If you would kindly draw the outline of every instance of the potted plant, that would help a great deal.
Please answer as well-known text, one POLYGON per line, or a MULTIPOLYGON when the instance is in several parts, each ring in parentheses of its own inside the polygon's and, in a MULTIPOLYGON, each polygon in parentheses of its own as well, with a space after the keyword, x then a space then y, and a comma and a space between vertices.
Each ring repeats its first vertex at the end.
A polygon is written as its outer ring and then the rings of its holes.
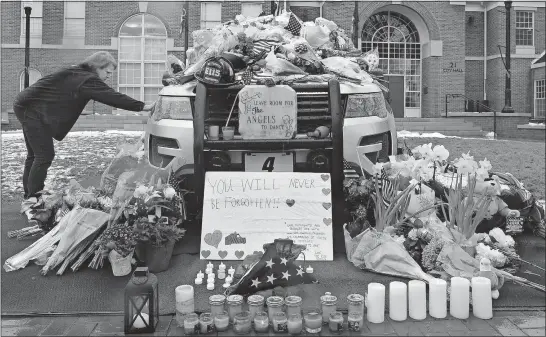
POLYGON ((134 249, 136 245, 136 236, 132 227, 127 223, 115 223, 106 229, 99 238, 99 246, 98 250, 103 257, 108 257, 111 264, 114 276, 124 276, 129 274, 132 269, 131 263, 133 256, 134 249))
POLYGON ((136 220, 134 224, 134 231, 137 243, 136 248, 136 252, 138 259, 145 263, 151 272, 160 272, 168 269, 175 242, 183 237, 186 229, 182 229, 177 226, 181 220, 177 222, 173 222, 174 218, 170 218, 166 216, 162 216, 155 221, 147 217, 142 217, 136 220))

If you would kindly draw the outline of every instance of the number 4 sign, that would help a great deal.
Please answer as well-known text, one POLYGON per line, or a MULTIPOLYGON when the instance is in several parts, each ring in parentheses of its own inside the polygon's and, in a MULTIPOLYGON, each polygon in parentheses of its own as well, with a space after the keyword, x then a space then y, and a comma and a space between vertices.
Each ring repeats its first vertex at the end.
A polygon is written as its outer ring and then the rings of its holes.
POLYGON ((245 153, 245 171, 250 172, 293 172, 294 161, 294 157, 292 153, 245 153))

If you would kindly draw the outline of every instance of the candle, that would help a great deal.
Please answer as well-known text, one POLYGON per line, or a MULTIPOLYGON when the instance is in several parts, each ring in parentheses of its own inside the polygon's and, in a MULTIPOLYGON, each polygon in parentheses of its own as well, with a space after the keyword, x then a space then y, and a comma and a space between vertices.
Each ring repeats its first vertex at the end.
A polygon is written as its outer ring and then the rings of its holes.
POLYGON ((424 281, 418 280, 411 280, 408 284, 408 300, 409 316, 416 320, 421 320, 425 319, 427 315, 426 310, 426 285, 424 281))
POLYGON ((211 290, 210 291, 214 290, 214 285, 215 287, 214 283, 207 283, 207 290, 211 290))
POLYGON ((391 282, 389 285, 389 316, 392 320, 397 321, 403 321, 407 319, 407 314, 408 310, 407 305, 407 285, 402 282, 391 282))
POLYGON ((348 330, 351 331, 356 332, 360 331, 360 327, 362 326, 363 322, 363 315, 362 313, 354 312, 350 312, 348 316, 348 330))
POLYGON ((211 274, 213 271, 213 269, 211 268, 207 268, 205 272, 207 275, 211 274))
POLYGON ((434 279, 429 282, 429 313, 431 317, 438 318, 445 318, 447 315, 447 282, 441 279, 434 279))
POLYGON ((228 126, 224 126, 223 128, 222 126, 222 131, 223 139, 226 140, 230 140, 234 138, 234 134, 235 130, 234 127, 228 126))
POLYGON ((208 280, 214 280, 216 275, 214 274, 216 273, 209 273, 208 276, 208 280))
POLYGON ((342 332, 343 332, 343 325, 344 321, 342 312, 337 311, 335 312, 330 313, 329 320, 329 326, 330 332, 338 334, 342 332))
POLYGON ((221 262, 221 264, 219 266, 218 270, 221 271, 225 271, 226 267, 226 265, 221 262))
POLYGON ((385 286, 381 284, 372 282, 368 284, 368 289, 367 312, 367 320, 372 323, 381 323, 384 321, 385 299, 385 286))
POLYGON ((219 126, 217 125, 210 125, 208 130, 209 138, 212 140, 218 140, 219 138, 219 126))
POLYGON ((302 331, 303 323, 301 314, 297 313, 295 313, 288 316, 287 326, 288 332, 288 333, 292 335, 299 335, 302 331))
POLYGON ((184 317, 188 314, 194 312, 195 308, 194 307, 194 291, 193 286, 189 285, 181 285, 175 288, 176 312, 176 319, 179 324, 184 321, 184 317))
POLYGON ((219 271, 218 274, 218 279, 222 280, 226 278, 226 276, 225 271, 219 271))
POLYGON ((266 332, 269 330, 269 318, 267 313, 265 312, 257 312, 254 317, 254 330, 261 333, 266 332))
POLYGON ((227 289, 228 288, 229 288, 231 284, 226 282, 226 283, 223 284, 223 288, 227 289))
POLYGON ((225 310, 225 302, 226 298, 224 295, 218 294, 216 295, 210 295, 209 300, 210 310, 213 317, 217 314, 223 313, 225 310))
POLYGON ((287 318, 285 313, 283 312, 276 312, 273 316, 273 328, 274 332, 287 332, 287 318))
POLYGON ((216 313, 214 316, 214 322, 216 330, 222 332, 220 331, 225 331, 228 329, 229 325, 229 316, 227 312, 228 311, 223 311, 220 313, 216 313))
POLYGON ((305 330, 309 333, 316 334, 321 332, 322 324, 322 316, 319 309, 310 309, 312 310, 307 310, 304 314, 304 322, 305 330))
POLYGON ((204 273, 200 270, 197 274, 197 276, 195 277, 200 278, 204 278, 204 273))
POLYGON ((199 318, 200 324, 200 332, 201 334, 205 334, 212 333, 214 330, 214 325, 213 318, 210 313, 202 313, 199 318))
POLYGON ((231 276, 227 276, 225 280, 226 283, 232 283, 233 279, 233 277, 231 276))
POLYGON ((233 324, 233 331, 238 334, 247 334, 250 332, 251 328, 251 323, 250 316, 249 312, 245 311, 237 313, 234 317, 233 324))
POLYGON ((149 323, 149 315, 145 313, 142 312, 140 315, 135 315, 134 318, 136 317, 136 318, 133 324, 133 327, 137 329, 145 328, 149 323))
POLYGON ((321 299, 323 322, 325 325, 329 323, 330 315, 332 313, 336 312, 337 310, 337 297, 330 294, 332 293, 326 291, 325 295, 321 296, 320 301, 321 299))
POLYGON ((489 278, 483 277, 473 277, 471 282, 472 286, 472 305, 473 315, 478 318, 483 319, 491 319, 493 316, 492 306, 491 287, 491 282, 489 278))
POLYGON ((460 319, 467 319, 469 316, 469 289, 470 283, 468 279, 460 277, 452 277, 451 280, 450 307, 450 314, 454 317, 460 319))
POLYGON ((195 284, 197 285, 201 285, 203 283, 203 279, 201 278, 196 278, 195 280, 195 284))
POLYGON ((184 329, 184 333, 187 335, 195 335, 199 333, 199 318, 197 314, 195 313, 188 313, 184 318, 183 323, 184 329))
POLYGON ((228 270, 228 273, 232 278, 235 272, 235 269, 231 266, 230 267, 228 270))
POLYGON ((309 265, 306 269, 305 272, 310 274, 314 272, 313 268, 309 265))
POLYGON ((214 265, 213 267, 213 264, 209 261, 206 266, 208 270, 209 269, 213 269, 214 265))

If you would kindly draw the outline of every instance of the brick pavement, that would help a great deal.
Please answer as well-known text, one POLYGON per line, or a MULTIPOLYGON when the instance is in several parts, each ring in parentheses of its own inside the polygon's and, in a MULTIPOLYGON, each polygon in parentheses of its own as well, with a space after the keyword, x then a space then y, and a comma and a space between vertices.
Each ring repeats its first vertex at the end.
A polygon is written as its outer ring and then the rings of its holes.
MULTIPOLYGON (((490 320, 483 320, 475 318, 471 315, 468 320, 460 320, 451 318, 441 319, 428 318, 422 321, 409 320, 402 322, 395 322, 390 320, 386 313, 386 321, 381 324, 366 323, 359 333, 349 333, 350 336, 358 335, 363 336, 379 335, 386 336, 545 336, 545 310, 531 310, 509 311, 494 311, 494 317, 490 320)), ((123 335, 123 316, 64 316, 18 317, 2 315, 1 336, 114 336, 123 335)), ((153 336, 180 336, 184 335, 183 329, 178 327, 176 321, 172 315, 160 317, 159 326, 153 336)), ((258 334, 251 331, 251 335, 288 336, 288 334, 281 334, 275 333, 271 330, 268 334, 258 334)), ((209 336, 227 336, 235 334, 231 331, 209 334, 209 336)), ((325 336, 330 334, 327 328, 318 335, 325 336)))

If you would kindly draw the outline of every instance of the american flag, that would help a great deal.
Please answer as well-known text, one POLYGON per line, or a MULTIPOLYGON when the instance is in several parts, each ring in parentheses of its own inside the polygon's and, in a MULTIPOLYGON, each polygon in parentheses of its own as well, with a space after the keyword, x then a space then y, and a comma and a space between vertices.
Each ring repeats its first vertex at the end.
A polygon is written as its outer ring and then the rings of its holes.
POLYGON ((301 35, 300 34, 300 32, 302 28, 302 24, 298 18, 292 13, 290 13, 290 18, 286 27, 284 28, 289 31, 294 35, 297 36, 301 35))
POLYGON ((256 59, 260 59, 264 57, 271 49, 271 47, 275 46, 279 43, 278 42, 274 40, 258 40, 254 42, 253 46, 253 50, 254 55, 259 56, 261 57, 256 57, 256 59))
POLYGON ((274 7, 272 9, 272 14, 274 14, 274 16, 279 16, 281 14, 280 1, 278 0, 276 1, 274 1, 274 7))
POLYGON ((293 244, 293 240, 283 239, 278 239, 272 244, 264 245, 265 252, 259 261, 252 267, 248 271, 233 288, 228 289, 225 295, 235 294, 246 295, 265 290, 272 289, 279 286, 286 287, 301 284, 319 283, 312 275, 305 272, 302 266, 297 266, 293 261, 298 257, 285 253, 291 251, 289 247, 293 244))
POLYGON ((356 167, 354 167, 348 162, 344 159, 343 161, 344 169, 344 173, 345 179, 358 179, 360 176, 357 170, 356 171, 356 167))
POLYGON ((252 67, 247 67, 242 76, 242 80, 245 85, 253 85, 262 84, 266 81, 265 80, 269 78, 272 79, 272 77, 259 74, 257 74, 250 68, 252 67))

